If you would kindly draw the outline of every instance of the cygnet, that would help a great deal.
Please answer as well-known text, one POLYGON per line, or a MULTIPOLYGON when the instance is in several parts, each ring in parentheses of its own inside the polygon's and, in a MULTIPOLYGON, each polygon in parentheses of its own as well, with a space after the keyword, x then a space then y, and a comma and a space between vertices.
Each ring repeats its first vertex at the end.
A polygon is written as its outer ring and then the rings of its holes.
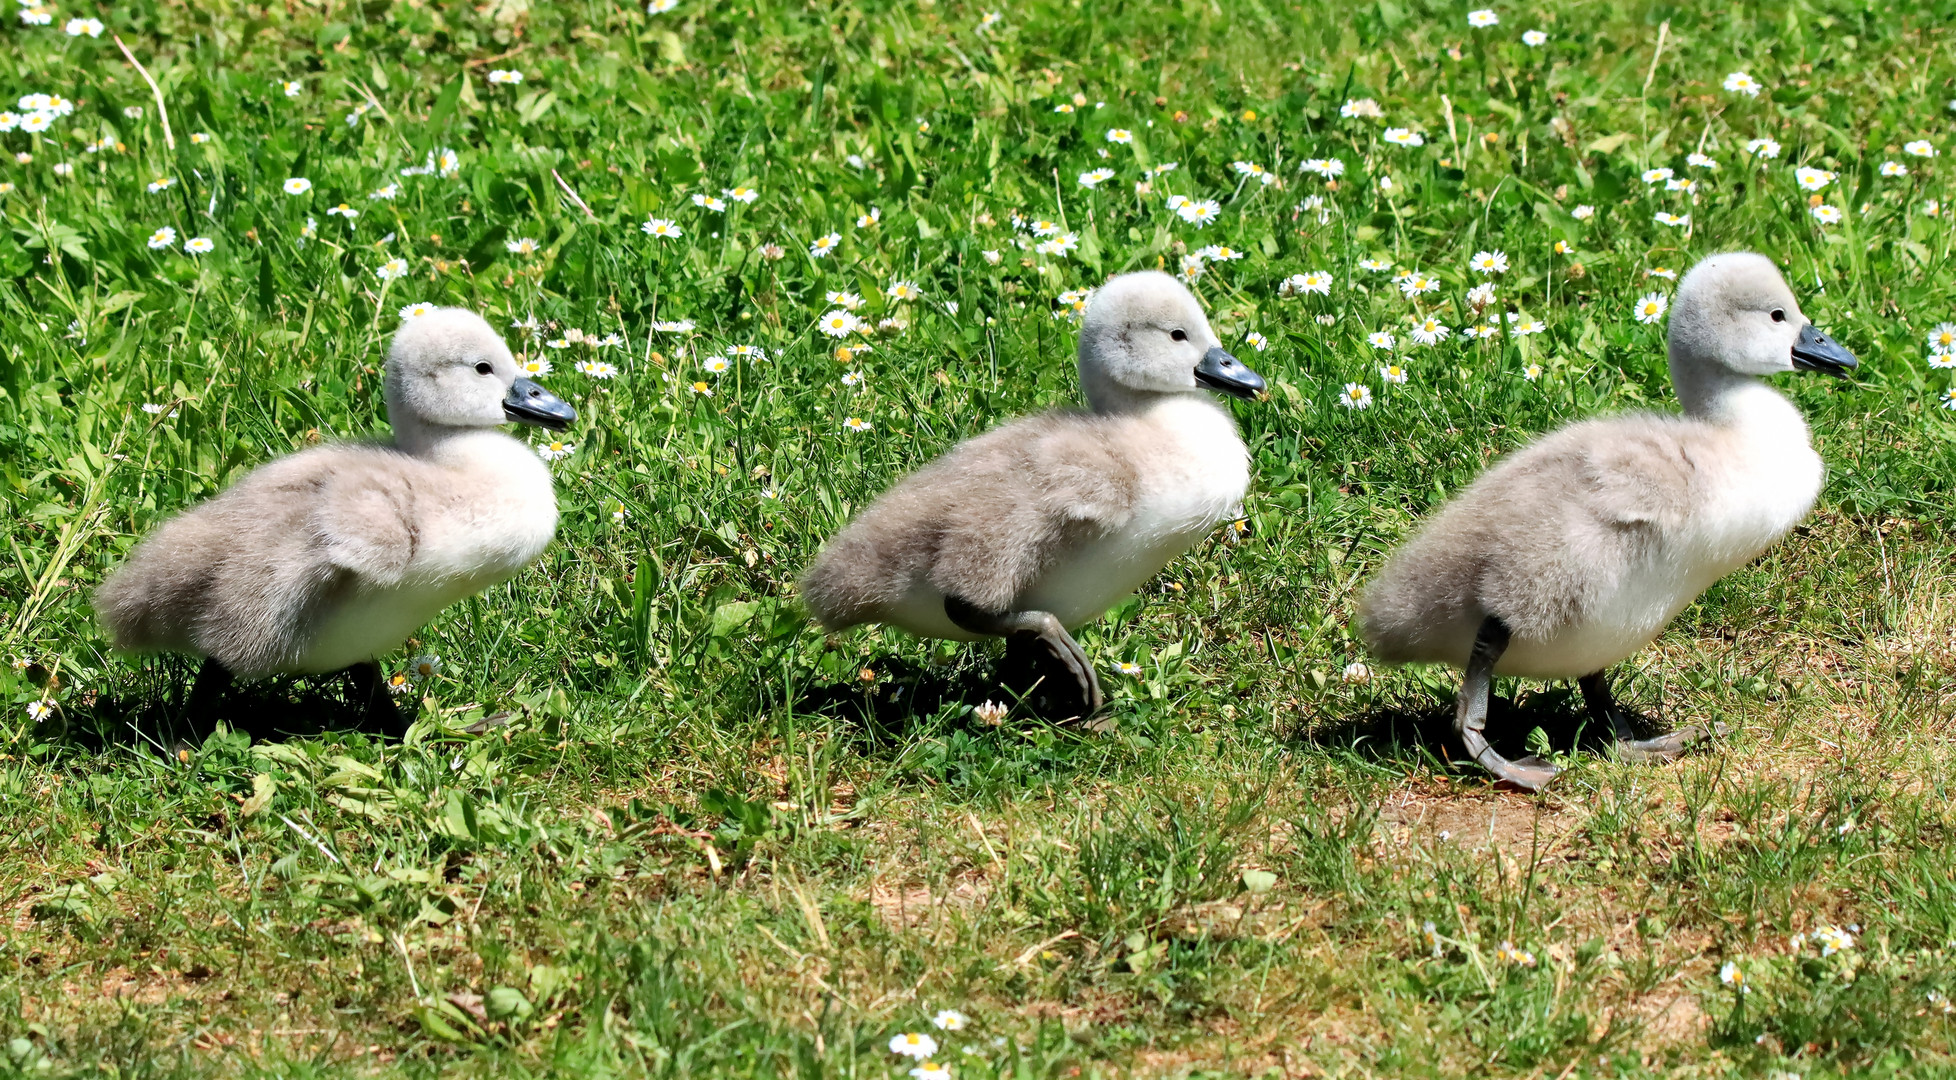
POLYGON ((1103 698, 1093 666, 1068 630, 1096 618, 1237 512, 1249 482, 1249 454, 1229 413, 1208 391, 1249 399, 1263 391, 1265 380, 1222 347, 1196 297, 1166 273, 1140 272, 1114 278, 1092 296, 1084 315, 1076 363, 1091 412, 1063 410, 1028 416, 966 441, 884 493, 828 544, 801 582, 802 596, 820 625, 832 631, 870 622, 894 625, 922 637, 968 641, 1003 636, 1011 643, 1038 642, 1059 659, 1078 684, 1083 715, 1099 709, 1103 698))
POLYGON ((1364 594, 1356 630, 1374 654, 1391 662, 1450 663, 1465 668, 1454 724, 1470 755, 1498 778, 1532 791, 1555 776, 1555 768, 1533 756, 1512 762, 1490 748, 1483 731, 1493 675, 1578 680, 1590 716, 1608 725, 1625 758, 1668 761, 1706 732, 1697 726, 1642 741, 1610 693, 1604 670, 1640 649, 1713 582, 1756 557, 1806 517, 1821 488, 1824 468, 1796 406, 1758 377, 1795 370, 1844 376, 1857 359, 1810 323, 1772 261, 1754 253, 1726 253, 1704 258, 1679 284, 1669 324, 1669 369, 1684 415, 1642 412, 1575 423, 1515 452, 1480 477, 1399 550, 1364 594))
POLYGON ((128 650, 181 652, 206 657, 190 702, 193 718, 236 678, 250 679, 277 673, 318 674, 349 669, 370 718, 398 732, 402 724, 374 661, 455 601, 510 578, 539 556, 553 536, 558 516, 549 468, 528 445, 495 429, 511 421, 562 431, 576 419, 572 407, 520 375, 503 339, 478 314, 448 307, 405 322, 393 340, 384 380, 392 442, 321 446, 263 465, 211 500, 166 522, 145 539, 96 594, 96 610, 114 645, 128 650))

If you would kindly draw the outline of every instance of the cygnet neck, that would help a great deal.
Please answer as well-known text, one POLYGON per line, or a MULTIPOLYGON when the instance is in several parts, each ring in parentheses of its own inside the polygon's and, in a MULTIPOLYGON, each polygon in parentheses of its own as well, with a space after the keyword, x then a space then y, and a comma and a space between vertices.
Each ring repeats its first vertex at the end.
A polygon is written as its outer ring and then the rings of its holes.
POLYGON ((1795 425, 1804 433, 1805 421, 1793 404, 1775 389, 1756 377, 1738 372, 1714 360, 1673 353, 1669 363, 1674 389, 1685 415, 1722 426, 1795 425))
POLYGON ((1167 401, 1190 400, 1215 405, 1214 399, 1208 392, 1194 388, 1184 391, 1141 390, 1126 386, 1090 370, 1083 370, 1081 374, 1083 390, 1092 411, 1100 415, 1132 415, 1148 411, 1167 401))
POLYGON ((422 459, 438 459, 455 440, 493 430, 477 426, 453 426, 436 424, 406 411, 390 407, 388 413, 396 447, 403 452, 422 459))

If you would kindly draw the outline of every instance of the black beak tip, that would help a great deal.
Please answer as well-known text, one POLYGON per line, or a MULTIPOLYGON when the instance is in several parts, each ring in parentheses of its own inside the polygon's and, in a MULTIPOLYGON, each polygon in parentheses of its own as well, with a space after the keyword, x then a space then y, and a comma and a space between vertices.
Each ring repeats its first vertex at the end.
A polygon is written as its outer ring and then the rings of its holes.
POLYGON ((573 407, 529 379, 519 377, 511 387, 503 403, 506 418, 511 421, 540 427, 554 431, 566 431, 577 418, 573 407))

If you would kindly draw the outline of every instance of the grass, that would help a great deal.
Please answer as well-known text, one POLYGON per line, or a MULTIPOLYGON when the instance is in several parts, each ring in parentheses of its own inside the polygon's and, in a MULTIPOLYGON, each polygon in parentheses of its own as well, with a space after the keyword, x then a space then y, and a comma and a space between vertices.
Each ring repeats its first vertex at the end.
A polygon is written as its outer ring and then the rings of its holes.
MULTIPOLYGON (((1937 1076, 1956 1066, 1956 893, 1948 869, 1956 585, 1949 518, 1956 426, 1923 336, 1954 312, 1946 159, 1907 156, 1909 139, 1951 147, 1949 10, 1820 3, 1716 8, 1553 0, 1476 32, 1460 10, 1394 0, 1362 5, 1023 3, 980 34, 980 6, 630 5, 145 5, 116 10, 102 38, 9 23, 3 85, 76 103, 47 133, 1 133, 0 181, 0 467, 7 498, 0 604, 0 833, 0 1072, 43 1075, 905 1076, 889 1037, 922 1029, 959 1076, 1937 1076), (1354 592, 1419 518, 1497 454, 1576 416, 1668 402, 1661 326, 1634 322, 1632 303, 1702 255, 1739 247, 1782 259, 1808 313, 1864 359, 1851 383, 1781 380, 1811 419, 1831 476, 1811 522, 1708 594, 1619 675, 1625 699, 1670 721, 1721 720, 1734 734, 1674 768, 1631 768, 1585 754, 1539 799, 1498 792, 1445 760, 1451 672, 1403 669, 1348 682, 1354 592), (90 590, 144 531, 279 453, 381 428, 377 376, 397 308, 417 300, 471 306, 509 331, 583 415, 558 476, 559 540, 532 571, 444 613, 398 656, 439 655, 404 743, 336 729, 280 740, 228 730, 179 749, 160 722, 188 690, 184 661, 111 655, 87 608, 90 590), (1269 400, 1232 406, 1256 456, 1244 536, 1193 550, 1081 638, 1111 685, 1108 732, 973 717, 996 654, 872 631, 829 641, 798 614, 791 582, 827 535, 898 475, 1009 415, 1078 399, 1059 294, 1214 243, 1243 250, 1195 282, 1220 329, 1272 381, 1269 400), (1496 306, 1546 321, 1545 334, 1410 348, 1411 312, 1466 327, 1470 255, 1505 250, 1496 306), (861 293, 864 318, 905 320, 844 363, 814 327, 831 289, 861 293), (1015 246, 1012 214, 1061 220, 1079 247, 1058 257, 1015 246), (1358 263, 1375 256, 1441 279, 1416 306, 1358 263), (1794 165, 1828 168, 1840 225, 1812 217, 1794 165), (1410 382, 1383 384, 1366 333, 1395 332, 1410 382), (1166 194, 1218 199, 1221 219, 1200 231, 1163 209, 1166 194), (119 34, 159 83, 176 143, 167 145, 153 94, 110 39, 119 34), (761 196, 714 213, 689 202, 740 184, 761 196), (1279 295, 1285 277, 1333 274, 1329 295, 1279 295), (1641 182, 1658 165, 1702 181, 1694 195, 1641 182), (1311 156, 1345 161, 1337 187, 1297 170, 1311 156), (704 359, 746 343, 767 351, 709 375, 704 359), (1824 956, 1814 931, 1853 926, 1854 945, 1824 956), (452 147, 455 175, 400 175, 452 147), (623 345, 546 347, 572 327, 623 345), (1377 395, 1366 411, 1336 405, 1349 381, 1377 395), (1423 132, 1423 148, 1384 144, 1386 124, 1423 132), (1757 98, 1720 88, 1739 69, 1765 85, 1757 98), (972 1017, 962 1033, 928 1026, 941 1007, 972 1017), (571 370, 591 358, 621 369, 607 382, 571 370), (1371 96, 1385 121, 1339 116, 1371 96), (1137 195, 1143 166, 1179 163, 1137 195)), ((1570 688, 1507 685, 1501 730, 1570 752, 1570 688)), ((337 712, 330 683, 261 687, 253 715, 298 727, 337 712)))

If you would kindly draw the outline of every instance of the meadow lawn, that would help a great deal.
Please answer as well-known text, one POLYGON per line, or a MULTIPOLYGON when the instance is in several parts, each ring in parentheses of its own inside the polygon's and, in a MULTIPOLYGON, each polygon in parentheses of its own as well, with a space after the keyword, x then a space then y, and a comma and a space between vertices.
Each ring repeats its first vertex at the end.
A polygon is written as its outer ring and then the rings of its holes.
POLYGON ((1487 19, 1418 0, 855 4, 390 0, 82 6, 8 4, 0 40, 0 655, 0 1076, 1361 1077, 1930 1076, 1956 1068, 1956 873, 1949 850, 1956 667, 1956 370, 1949 200, 1956 138, 1955 4, 1505 2, 1487 19), (1499 790, 1449 758, 1454 671, 1370 668, 1349 627, 1357 592, 1395 543, 1496 456, 1573 417, 1670 403, 1661 308, 1695 259, 1743 247, 1778 259, 1808 315, 1863 359, 1851 380, 1777 379, 1809 417, 1830 477, 1809 523, 1709 593, 1619 673, 1619 694, 1663 723, 1724 722, 1719 744, 1668 768, 1620 764, 1589 751, 1573 686, 1503 683, 1498 743, 1562 754, 1569 770, 1537 798, 1499 790), (145 531, 278 454, 384 431, 378 376, 392 329, 420 303, 480 310, 582 415, 551 455, 563 517, 555 544, 529 572, 447 611, 384 663, 421 719, 400 743, 348 729, 333 680, 286 680, 245 690, 224 730, 188 739, 179 713, 195 661, 112 654, 89 612, 90 592, 145 531), (982 715, 999 651, 869 630, 831 639, 806 623, 793 584, 824 539, 894 478, 1012 414, 1079 402, 1072 358, 1080 292, 1125 269, 1186 273, 1227 344, 1271 382, 1266 400, 1230 404, 1255 457, 1244 513, 1079 637, 1110 691, 1095 725, 982 715), (890 1048, 906 1032, 930 1037, 938 1072, 890 1048))

